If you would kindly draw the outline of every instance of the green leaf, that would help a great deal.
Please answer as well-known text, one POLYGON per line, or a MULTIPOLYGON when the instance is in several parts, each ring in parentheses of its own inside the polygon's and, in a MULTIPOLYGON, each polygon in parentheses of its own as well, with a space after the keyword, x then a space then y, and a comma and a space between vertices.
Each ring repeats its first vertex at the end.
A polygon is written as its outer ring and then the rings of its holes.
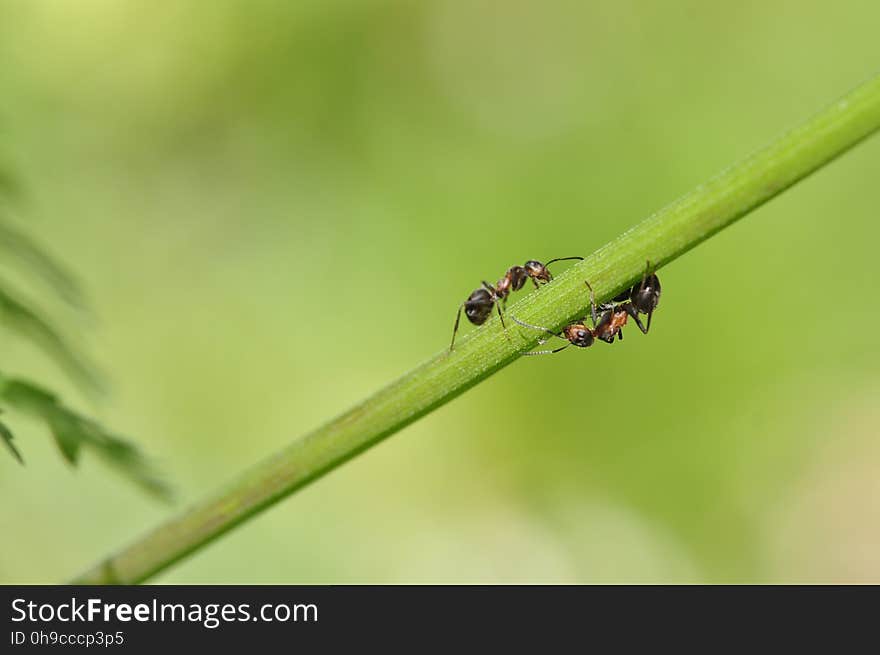
POLYGON ((20 453, 13 442, 14 437, 10 429, 0 420, 0 437, 15 458, 23 465, 24 461, 20 453))
POLYGON ((34 273, 38 275, 65 301, 72 306, 80 310, 86 309, 86 305, 82 291, 72 274, 63 267, 24 234, 14 228, 5 221, 0 220, 0 247, 27 265, 34 273))
POLYGON ((81 445, 83 440, 79 434, 73 421, 66 414, 55 412, 51 412, 48 416, 44 416, 48 423, 53 436, 64 458, 71 464, 75 465, 78 460, 81 445))
POLYGON ((134 444, 109 432, 96 422, 80 415, 62 404, 56 395, 32 383, 19 379, 0 376, 0 398, 13 408, 37 417, 46 422, 64 458, 73 465, 77 464, 83 447, 90 449, 130 479, 155 496, 168 500, 171 495, 170 488, 156 473, 150 463, 134 444))
POLYGON ((38 345, 77 381, 92 391, 101 391, 104 385, 95 368, 74 352, 67 343, 49 323, 3 288, 0 283, 0 319, 22 336, 31 340, 38 345))

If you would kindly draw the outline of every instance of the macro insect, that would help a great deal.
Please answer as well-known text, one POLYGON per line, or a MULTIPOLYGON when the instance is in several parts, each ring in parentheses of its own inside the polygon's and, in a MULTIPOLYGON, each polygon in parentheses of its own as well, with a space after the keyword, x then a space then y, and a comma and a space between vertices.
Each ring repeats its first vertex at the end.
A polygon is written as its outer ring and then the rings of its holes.
MULTIPOLYGON (((629 313, 623 305, 603 305, 601 315, 597 311, 593 290, 589 283, 585 282, 590 294, 592 328, 586 324, 586 318, 566 326, 558 333, 552 331, 547 328, 530 324, 520 320, 513 316, 513 320, 521 326, 545 332, 547 335, 560 338, 570 342, 565 345, 552 350, 532 351, 524 353, 524 355, 534 355, 555 354, 565 349, 570 345, 585 348, 592 346, 597 339, 612 344, 616 338, 623 339, 622 329, 627 323, 629 313)), ((540 346, 549 340, 545 338, 539 341, 540 346)))
POLYGON ((582 260, 584 257, 576 257, 555 258, 544 264, 535 260, 529 260, 522 266, 511 266, 502 278, 493 286, 484 280, 481 287, 475 289, 463 303, 459 306, 454 326, 449 352, 453 350, 463 308, 468 320, 473 324, 479 326, 486 322, 490 315, 494 305, 501 321, 502 327, 506 330, 502 309, 502 304, 506 309, 506 301, 511 292, 521 290, 530 278, 537 289, 540 282, 547 283, 553 279, 548 267, 552 263, 569 260, 582 260))
MULTIPOLYGON (((586 325, 586 318, 578 322, 567 325, 561 332, 556 333, 544 327, 528 324, 512 316, 513 320, 521 326, 541 331, 569 342, 564 346, 552 350, 530 351, 523 354, 531 355, 556 354, 571 345, 584 348, 589 347, 597 340, 612 344, 616 339, 623 340, 622 328, 627 324, 628 318, 632 317, 643 333, 648 333, 653 312, 659 304, 660 286, 659 278, 652 272, 648 263, 642 281, 616 296, 611 303, 604 304, 597 309, 593 290, 589 282, 585 281, 590 297, 592 327, 586 325), (639 313, 648 314, 648 326, 643 325, 639 317, 639 313)), ((539 344, 545 344, 549 339, 539 340, 539 344)))
POLYGON ((640 283, 635 285, 613 298, 612 302, 616 303, 621 302, 643 333, 647 334, 650 328, 653 312, 658 306, 661 293, 661 285, 658 277, 651 268, 651 262, 647 260, 645 272, 640 283), (647 326, 644 326, 639 318, 639 313, 648 315, 647 326))

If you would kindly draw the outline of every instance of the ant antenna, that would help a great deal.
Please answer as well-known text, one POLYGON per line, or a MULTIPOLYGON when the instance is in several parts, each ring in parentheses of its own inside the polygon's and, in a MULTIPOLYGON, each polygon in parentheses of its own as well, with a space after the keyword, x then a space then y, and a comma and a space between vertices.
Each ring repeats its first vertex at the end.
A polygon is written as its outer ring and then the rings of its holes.
POLYGON ((554 262, 572 260, 584 260, 584 257, 576 256, 571 257, 558 258, 548 261, 544 266, 548 266, 554 262))
MULTIPOLYGON (((548 279, 552 280, 554 275, 548 270, 549 265, 555 262, 573 260, 582 260, 585 258, 578 256, 569 257, 557 258, 551 260, 544 264, 544 269, 547 275, 548 279)), ((538 287, 537 282, 534 280, 532 281, 535 282, 535 286, 538 287)))
POLYGON ((521 354, 525 356, 538 355, 548 355, 555 354, 567 348, 570 344, 565 345, 553 350, 533 351, 528 351, 521 354))
MULTIPOLYGON (((525 327, 544 332, 551 336, 554 336, 559 338, 563 338, 561 335, 541 326, 532 325, 518 319, 514 316, 511 316, 512 320, 524 327, 525 327)), ((546 339, 541 342, 541 343, 545 343, 546 339)))
MULTIPOLYGON (((559 338, 565 338, 558 334, 553 332, 549 329, 527 323, 511 316, 512 319, 521 326, 545 332, 549 335, 559 338)), ((552 350, 534 351, 529 351, 522 353, 524 356, 539 355, 547 355, 557 353, 565 349, 570 345, 570 343, 566 343, 565 345, 552 350)), ((546 343, 547 339, 546 338, 539 341, 540 344, 546 343)))

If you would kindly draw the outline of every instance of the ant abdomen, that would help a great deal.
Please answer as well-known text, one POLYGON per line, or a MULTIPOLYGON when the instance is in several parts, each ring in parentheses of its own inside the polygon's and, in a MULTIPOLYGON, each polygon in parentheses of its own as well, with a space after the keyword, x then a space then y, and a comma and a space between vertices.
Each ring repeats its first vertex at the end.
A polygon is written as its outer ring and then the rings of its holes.
POLYGON ((651 312, 658 307, 661 291, 659 279, 654 273, 645 278, 642 284, 634 286, 630 297, 633 304, 640 313, 647 313, 651 312))
POLYGON ((487 289, 483 288, 479 288, 471 293, 465 304, 465 313, 467 318, 472 324, 481 325, 486 322, 491 313, 493 307, 494 299, 487 289))

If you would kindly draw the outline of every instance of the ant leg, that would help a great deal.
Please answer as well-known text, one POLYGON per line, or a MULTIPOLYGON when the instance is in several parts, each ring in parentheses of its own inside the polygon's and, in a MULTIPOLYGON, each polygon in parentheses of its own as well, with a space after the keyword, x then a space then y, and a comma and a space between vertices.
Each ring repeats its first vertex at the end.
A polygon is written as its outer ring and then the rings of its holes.
POLYGON ((522 352, 523 356, 540 355, 548 355, 557 353, 567 348, 571 344, 567 344, 559 348, 553 350, 533 351, 528 351, 523 353, 522 352))
POLYGON ((618 339, 618 340, 622 341, 624 337, 622 330, 623 329, 619 329, 617 333, 618 339))
POLYGON ((644 290, 645 284, 650 274, 651 269, 650 260, 646 260, 646 268, 641 281, 639 288, 640 292, 644 290))
POLYGON ((454 345, 454 343, 459 326, 461 312, 464 306, 463 302, 458 309, 457 316, 455 321, 452 339, 450 346, 450 352, 452 352, 454 345))
POLYGON ((591 312, 591 316, 594 330, 596 328, 597 322, 597 314, 594 293, 592 288, 588 281, 585 280, 585 284, 589 290, 590 296, 591 312))
MULTIPOLYGON (((650 328, 652 316, 654 309, 653 307, 648 313, 647 327, 644 331, 646 334, 650 328)), ((659 293, 659 280, 657 280, 658 295, 659 293)), ((651 274, 655 273, 655 269, 651 269, 651 274)), ((647 263, 650 265, 650 262, 647 263)), ((659 294, 658 297, 659 300, 659 294)))
POLYGON ((503 314, 501 308, 501 303, 496 300, 496 308, 503 328, 506 339, 509 341, 511 340, 509 335, 507 331, 507 328, 505 323, 503 314))
POLYGON ((639 314, 635 307, 631 303, 627 303, 625 306, 627 313, 635 322, 638 327, 643 333, 643 334, 647 334, 650 326, 650 318, 651 314, 649 311, 649 318, 648 327, 646 328, 639 318, 639 314))
MULTIPOLYGON (((531 280, 535 288, 538 289, 540 286, 536 279, 535 278, 531 278, 531 280)), ((549 276, 549 271, 548 274, 549 276)), ((551 278, 552 280, 552 275, 551 278)))
POLYGON ((505 336, 509 342, 510 340, 504 320, 501 307, 502 303, 504 303, 506 308, 506 297, 500 297, 495 288, 490 285, 487 281, 483 280, 482 285, 489 293, 494 302, 505 333, 505 336))

